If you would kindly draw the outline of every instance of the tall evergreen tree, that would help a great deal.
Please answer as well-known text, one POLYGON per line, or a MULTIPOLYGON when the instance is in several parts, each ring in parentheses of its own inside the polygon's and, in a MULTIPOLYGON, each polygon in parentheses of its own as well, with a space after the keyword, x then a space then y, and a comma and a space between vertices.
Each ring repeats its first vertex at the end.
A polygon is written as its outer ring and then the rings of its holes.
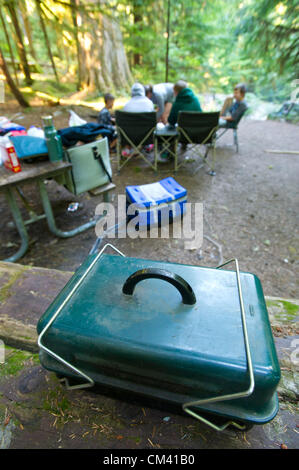
POLYGON ((26 50, 24 44, 22 32, 20 27, 18 18, 16 10, 17 6, 17 0, 7 0, 4 4, 8 10, 11 19, 13 24, 17 40, 17 47, 19 54, 20 61, 23 72, 25 76, 25 81, 27 85, 32 85, 33 81, 31 77, 29 64, 27 58, 26 50))
POLYGON ((279 74, 283 74, 288 67, 295 79, 298 75, 299 71, 299 5, 298 0, 259 0, 244 6, 239 12, 240 22, 237 29, 237 33, 244 36, 246 49, 246 53, 256 59, 254 60, 263 59, 263 65, 266 71, 270 71, 277 70, 279 74))
POLYGON ((17 86, 15 84, 11 76, 4 57, 1 47, 0 48, 0 68, 2 71, 6 79, 6 81, 13 94, 17 100, 19 104, 23 107, 29 107, 29 103, 28 102, 24 97, 17 86))

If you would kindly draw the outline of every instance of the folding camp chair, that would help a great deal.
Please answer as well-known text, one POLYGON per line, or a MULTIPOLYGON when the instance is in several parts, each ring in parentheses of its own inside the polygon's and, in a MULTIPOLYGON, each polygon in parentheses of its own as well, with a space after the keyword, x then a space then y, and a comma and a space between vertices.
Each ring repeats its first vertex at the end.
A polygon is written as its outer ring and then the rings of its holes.
POLYGON ((156 116, 156 112, 138 112, 138 113, 116 110, 115 114, 117 135, 117 148, 118 172, 133 157, 137 155, 141 156, 156 172, 157 168, 157 146, 154 137, 154 132, 156 128, 157 119, 156 116), (147 144, 154 144, 154 165, 146 156, 143 149, 147 144), (134 151, 127 157, 125 161, 121 163, 121 150, 124 145, 129 145, 134 151))
MULTIPOLYGON (((220 112, 212 112, 206 113, 190 111, 180 111, 178 115, 178 125, 177 129, 179 134, 178 142, 185 146, 189 144, 188 151, 192 151, 195 156, 200 158, 202 162, 200 166, 196 168, 195 173, 204 165, 207 164, 208 153, 212 147, 213 153, 213 162, 209 172, 210 176, 215 174, 214 167, 215 138, 218 127, 219 116, 220 112), (206 145, 204 156, 200 153, 199 145, 206 145)), ((178 164, 178 156, 176 152, 175 163, 175 172, 184 162, 184 161, 178 164)))
POLYGON ((238 125, 240 121, 244 115, 248 110, 248 108, 244 110, 244 111, 239 117, 237 120, 233 121, 227 121, 225 125, 220 125, 219 128, 219 132, 217 133, 216 140, 220 140, 218 139, 223 136, 229 129, 233 129, 233 138, 237 153, 239 152, 239 147, 237 129, 238 131, 238 125))

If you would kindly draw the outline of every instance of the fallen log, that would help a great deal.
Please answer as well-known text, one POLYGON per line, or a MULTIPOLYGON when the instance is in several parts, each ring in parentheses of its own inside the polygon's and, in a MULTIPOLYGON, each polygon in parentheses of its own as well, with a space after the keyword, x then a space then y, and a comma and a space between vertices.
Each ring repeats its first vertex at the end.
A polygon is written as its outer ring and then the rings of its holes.
POLYGON ((299 150, 295 151, 287 150, 274 150, 266 149, 263 151, 269 153, 286 154, 299 154, 299 150))

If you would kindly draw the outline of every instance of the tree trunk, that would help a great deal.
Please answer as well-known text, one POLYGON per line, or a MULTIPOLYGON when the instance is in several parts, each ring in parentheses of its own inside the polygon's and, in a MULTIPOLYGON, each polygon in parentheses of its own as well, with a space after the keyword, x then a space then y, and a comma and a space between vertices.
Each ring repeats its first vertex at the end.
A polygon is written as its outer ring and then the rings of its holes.
POLYGON ((96 88, 103 92, 112 92, 118 89, 128 89, 132 83, 132 78, 124 48, 122 37, 119 26, 117 22, 101 14, 94 15, 92 17, 82 13, 82 24, 78 36, 80 44, 80 56, 81 70, 84 70, 84 76, 82 76, 82 84, 92 89, 96 88))
POLYGON ((25 76, 25 80, 26 84, 30 86, 33 82, 30 75, 30 70, 27 58, 21 31, 16 13, 15 4, 15 0, 11 0, 5 4, 8 10, 16 33, 17 41, 17 46, 19 54, 22 69, 25 76))
POLYGON ((29 16, 26 7, 26 2, 21 1, 19 5, 22 18, 23 19, 24 27, 28 41, 29 49, 31 55, 33 59, 37 62, 38 62, 36 53, 34 47, 33 43, 31 27, 29 19, 29 16))
POLYGON ((1 47, 0 50, 0 67, 2 70, 4 75, 5 75, 7 83, 18 102, 22 107, 28 107, 30 106, 19 90, 14 83, 9 71, 2 52, 1 47))
MULTIPOLYGON (((133 2, 133 12, 134 24, 141 32, 142 28, 142 11, 141 11, 139 3, 137 3, 133 2)), ((135 52, 133 56, 134 66, 139 65, 141 65, 141 54, 137 52, 135 52)))
POLYGON ((81 62, 80 58, 81 56, 80 43, 78 33, 78 14, 77 7, 79 4, 77 0, 70 0, 72 18, 74 29, 74 33, 76 45, 77 67, 77 90, 80 90, 82 87, 82 77, 81 62))
POLYGON ((9 48, 10 54, 11 59, 14 72, 15 78, 17 85, 19 85, 17 74, 17 71, 14 59, 14 55, 11 44, 9 35, 7 29, 4 17, 0 7, 0 17, 1 21, 7 42, 9 48))
POLYGON ((166 32, 167 36, 166 41, 166 47, 165 66, 165 82, 168 82, 169 68, 169 43, 170 25, 170 0, 168 0, 167 11, 167 24, 166 26, 167 30, 166 32))
POLYGON ((40 0, 36 0, 36 5, 38 14, 46 45, 48 53, 57 82, 59 82, 59 80, 54 60, 52 53, 50 44, 45 24, 43 17, 43 13, 41 7, 41 2, 40 0))

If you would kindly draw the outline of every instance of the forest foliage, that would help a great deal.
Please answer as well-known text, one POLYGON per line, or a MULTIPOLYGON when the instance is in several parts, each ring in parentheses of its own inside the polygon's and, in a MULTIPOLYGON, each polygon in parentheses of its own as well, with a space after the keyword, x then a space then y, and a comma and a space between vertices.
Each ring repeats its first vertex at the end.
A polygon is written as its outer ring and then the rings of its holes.
POLYGON ((87 87, 98 92, 127 90, 134 79, 146 83, 155 83, 165 81, 166 45, 168 39, 169 82, 181 78, 186 79, 198 92, 229 92, 235 82, 246 81, 250 90, 267 99, 279 100, 290 96, 292 80, 299 79, 299 5, 297 0, 201 0, 128 0, 0 0, 0 51, 2 74, 4 60, 11 79, 18 90, 24 86, 33 87, 37 75, 50 77, 54 88, 59 90, 70 89, 70 83, 74 90, 87 87), (167 31, 167 9, 170 13, 169 35, 167 31))

